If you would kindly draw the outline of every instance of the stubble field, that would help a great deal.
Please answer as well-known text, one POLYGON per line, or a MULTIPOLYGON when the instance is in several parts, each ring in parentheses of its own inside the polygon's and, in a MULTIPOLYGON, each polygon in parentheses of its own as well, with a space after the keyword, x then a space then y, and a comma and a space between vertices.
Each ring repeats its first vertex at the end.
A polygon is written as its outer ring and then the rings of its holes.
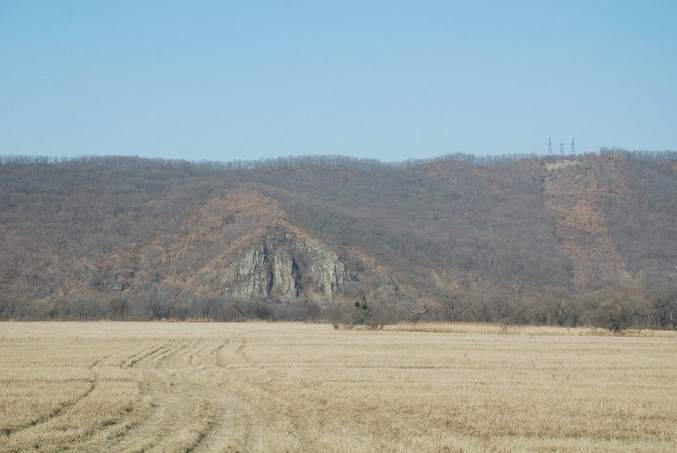
POLYGON ((671 333, 619 337, 592 335, 583 330, 513 331, 475 327, 438 326, 427 332, 396 330, 373 331, 337 330, 323 324, 207 323, 0 323, 0 451, 185 452, 285 451, 350 452, 413 451, 658 452, 677 452, 677 336, 671 333))

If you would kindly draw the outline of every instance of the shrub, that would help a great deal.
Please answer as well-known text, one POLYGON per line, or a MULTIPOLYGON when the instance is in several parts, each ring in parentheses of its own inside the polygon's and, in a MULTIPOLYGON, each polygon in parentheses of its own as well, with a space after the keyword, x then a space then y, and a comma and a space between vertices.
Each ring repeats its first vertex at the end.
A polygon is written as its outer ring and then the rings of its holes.
POLYGON ((637 291, 627 290, 622 292, 618 291, 601 290, 584 296, 584 303, 587 308, 586 317, 589 323, 597 327, 605 328, 615 332, 623 330, 633 325, 638 325, 646 321, 647 309, 647 303, 644 295, 637 291))

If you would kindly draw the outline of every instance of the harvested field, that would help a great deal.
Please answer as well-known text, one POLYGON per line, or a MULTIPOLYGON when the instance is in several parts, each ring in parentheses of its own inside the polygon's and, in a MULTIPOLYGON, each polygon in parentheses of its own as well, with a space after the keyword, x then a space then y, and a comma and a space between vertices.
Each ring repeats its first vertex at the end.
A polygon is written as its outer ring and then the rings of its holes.
POLYGON ((673 332, 627 336, 603 336, 581 330, 514 331, 433 325, 427 332, 408 326, 382 331, 335 330, 329 325, 280 323, 0 323, 0 452, 37 451, 167 452, 398 451, 496 452, 517 451, 550 452, 677 452, 677 336, 673 332))

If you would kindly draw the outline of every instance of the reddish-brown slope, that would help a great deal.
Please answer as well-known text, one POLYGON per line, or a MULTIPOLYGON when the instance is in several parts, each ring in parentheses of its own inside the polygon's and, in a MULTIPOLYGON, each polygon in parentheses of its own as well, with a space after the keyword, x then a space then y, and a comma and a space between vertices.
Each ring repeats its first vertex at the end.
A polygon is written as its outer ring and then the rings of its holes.
POLYGON ((636 282, 626 269, 623 259, 619 253, 616 245, 609 234, 604 214, 598 205, 598 198, 601 192, 610 190, 598 186, 592 160, 571 158, 545 164, 548 174, 544 182, 544 193, 547 206, 551 209, 554 215, 556 231, 562 248, 566 251, 573 265, 573 278, 575 286, 584 289, 593 289, 610 286, 636 286, 636 282))
POLYGON ((293 225, 276 201, 253 190, 227 191, 178 217, 177 221, 157 230, 140 243, 127 245, 113 252, 97 265, 95 272, 108 290, 131 291, 148 289, 159 285, 198 294, 260 299, 272 298, 282 301, 290 301, 300 296, 319 302, 329 302, 337 295, 343 293, 350 280, 372 281, 385 278, 383 266, 371 262, 358 251, 345 248, 336 250, 293 225))

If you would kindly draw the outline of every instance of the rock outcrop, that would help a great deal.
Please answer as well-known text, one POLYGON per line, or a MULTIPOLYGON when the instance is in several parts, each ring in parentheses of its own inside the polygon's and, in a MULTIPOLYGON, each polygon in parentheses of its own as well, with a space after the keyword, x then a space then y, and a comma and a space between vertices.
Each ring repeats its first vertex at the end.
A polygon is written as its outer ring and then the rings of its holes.
POLYGON ((275 201, 255 191, 233 191, 214 198, 197 210, 184 216, 182 222, 172 228, 166 227, 155 232, 140 246, 115 252, 100 264, 97 274, 108 280, 111 287, 118 285, 126 290, 145 289, 158 284, 168 285, 195 293, 249 300, 271 300, 288 304, 299 297, 322 304, 331 303, 342 290, 348 275, 346 265, 330 247, 292 225, 275 201))
POLYGON ((326 303, 331 302, 341 289, 347 274, 345 264, 339 259, 338 255, 316 240, 302 236, 289 225, 279 224, 270 229, 253 250, 245 250, 230 264, 221 271, 215 270, 220 276, 221 292, 238 298, 251 299, 273 298, 282 302, 291 302, 303 293, 307 298, 326 303))

